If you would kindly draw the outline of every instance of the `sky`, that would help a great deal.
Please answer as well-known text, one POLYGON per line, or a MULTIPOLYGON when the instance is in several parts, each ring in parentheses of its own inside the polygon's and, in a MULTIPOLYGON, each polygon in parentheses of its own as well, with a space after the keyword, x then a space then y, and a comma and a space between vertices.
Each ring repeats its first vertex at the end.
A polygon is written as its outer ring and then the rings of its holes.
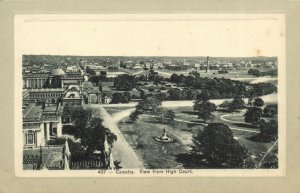
POLYGON ((281 16, 276 15, 217 15, 122 15, 20 15, 15 18, 15 47, 19 54, 33 54, 97 56, 203 56, 226 57, 272 56, 278 56, 283 51, 283 47, 285 35, 284 23, 281 16))

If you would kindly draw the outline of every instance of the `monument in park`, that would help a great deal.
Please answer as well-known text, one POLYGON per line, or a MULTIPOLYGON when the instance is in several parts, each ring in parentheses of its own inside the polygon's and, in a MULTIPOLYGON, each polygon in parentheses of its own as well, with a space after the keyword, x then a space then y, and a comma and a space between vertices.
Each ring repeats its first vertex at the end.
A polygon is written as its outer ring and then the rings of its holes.
POLYGON ((163 135, 158 137, 153 138, 157 141, 162 142, 168 143, 166 142, 171 142, 174 140, 172 138, 167 136, 166 134, 166 130, 164 128, 163 133, 163 135))

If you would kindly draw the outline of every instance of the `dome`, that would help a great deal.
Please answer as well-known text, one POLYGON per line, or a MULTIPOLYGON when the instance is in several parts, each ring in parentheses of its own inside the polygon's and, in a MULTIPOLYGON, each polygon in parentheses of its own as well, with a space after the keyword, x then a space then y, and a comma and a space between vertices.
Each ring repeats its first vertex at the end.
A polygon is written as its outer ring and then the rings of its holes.
POLYGON ((58 68, 56 69, 52 69, 51 71, 51 75, 54 76, 61 76, 65 75, 65 73, 62 69, 58 68))

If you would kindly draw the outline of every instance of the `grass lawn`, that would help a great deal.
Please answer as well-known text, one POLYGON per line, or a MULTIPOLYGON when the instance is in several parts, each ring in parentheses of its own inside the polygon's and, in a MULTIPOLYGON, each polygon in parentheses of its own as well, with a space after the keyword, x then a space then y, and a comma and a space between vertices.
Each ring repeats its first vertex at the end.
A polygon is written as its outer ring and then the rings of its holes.
POLYGON ((129 123, 127 119, 125 119, 119 123, 119 127, 128 142, 134 149, 145 165, 146 168, 182 168, 182 164, 176 161, 176 155, 186 153, 188 152, 189 146, 187 145, 191 144, 192 131, 196 132, 196 130, 202 128, 198 126, 190 127, 191 129, 187 131, 183 128, 187 128, 187 124, 161 124, 157 122, 156 118, 144 116, 140 116, 140 118, 134 123, 129 123), (170 143, 164 143, 155 141, 154 137, 162 135, 164 129, 166 129, 167 135, 175 140, 170 143))

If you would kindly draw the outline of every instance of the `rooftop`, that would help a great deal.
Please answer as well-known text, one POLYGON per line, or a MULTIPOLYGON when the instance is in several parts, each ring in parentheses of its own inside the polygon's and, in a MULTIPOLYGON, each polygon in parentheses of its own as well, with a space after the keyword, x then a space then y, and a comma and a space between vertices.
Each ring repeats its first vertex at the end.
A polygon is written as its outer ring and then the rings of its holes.
POLYGON ((36 105, 31 103, 31 104, 27 106, 23 112, 23 117, 24 121, 39 121, 41 117, 43 111, 42 106, 36 106, 36 105))
POLYGON ((27 91, 32 92, 51 92, 64 91, 64 89, 62 88, 40 88, 36 89, 27 89, 27 91))

